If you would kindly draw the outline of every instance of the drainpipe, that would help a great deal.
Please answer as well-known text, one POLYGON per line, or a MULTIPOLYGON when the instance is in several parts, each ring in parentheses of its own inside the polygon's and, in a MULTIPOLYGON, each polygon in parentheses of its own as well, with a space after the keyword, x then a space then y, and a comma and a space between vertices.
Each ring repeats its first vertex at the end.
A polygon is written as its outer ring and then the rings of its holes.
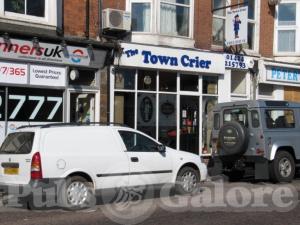
POLYGON ((102 41, 102 35, 103 29, 102 20, 102 16, 103 4, 103 0, 98 0, 98 4, 99 10, 98 8, 99 14, 99 34, 98 34, 101 41, 102 41))
POLYGON ((86 0, 86 18, 85 23, 86 21, 85 28, 85 35, 86 39, 89 39, 90 25, 90 0, 86 0))

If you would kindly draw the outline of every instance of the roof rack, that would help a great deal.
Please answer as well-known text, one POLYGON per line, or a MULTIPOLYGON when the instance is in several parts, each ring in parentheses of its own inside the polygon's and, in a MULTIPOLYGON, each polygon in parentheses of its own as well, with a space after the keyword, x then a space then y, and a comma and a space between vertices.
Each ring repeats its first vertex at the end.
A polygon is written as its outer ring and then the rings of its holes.
POLYGON ((93 126, 91 125, 97 126, 95 125, 104 126, 116 126, 129 127, 128 125, 119 123, 110 122, 106 123, 100 122, 93 122, 81 123, 77 123, 73 122, 75 123, 51 123, 47 124, 33 125, 24 125, 17 128, 17 129, 30 128, 34 127, 47 128, 53 127, 68 126, 93 126))

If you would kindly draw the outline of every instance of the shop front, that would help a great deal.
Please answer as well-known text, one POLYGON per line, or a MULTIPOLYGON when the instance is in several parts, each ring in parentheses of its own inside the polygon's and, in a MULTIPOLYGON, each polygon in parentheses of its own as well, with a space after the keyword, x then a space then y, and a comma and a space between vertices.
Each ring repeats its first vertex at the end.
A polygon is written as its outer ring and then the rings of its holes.
POLYGON ((284 100, 298 102, 300 102, 300 66, 295 64, 290 64, 281 62, 267 61, 260 61, 260 82, 258 92, 259 96, 263 99, 284 100))
POLYGON ((6 134, 13 131, 18 127, 24 125, 29 125, 60 122, 82 122, 95 121, 99 120, 99 111, 100 104, 99 99, 99 85, 100 73, 99 69, 103 66, 106 55, 106 51, 102 50, 97 50, 74 46, 61 46, 60 44, 44 43, 34 43, 31 41, 16 39, 9 39, 9 41, 0 39, 0 142, 2 142, 6 134))
POLYGON ((122 48, 124 49, 123 54, 120 59, 116 59, 115 65, 111 70, 111 82, 110 121, 124 124, 137 129, 146 133, 157 140, 173 148, 183 150, 197 154, 202 154, 202 151, 208 151, 210 147, 210 140, 212 124, 212 109, 222 96, 231 93, 225 93, 223 90, 225 68, 223 55, 191 50, 188 50, 123 43, 122 48))

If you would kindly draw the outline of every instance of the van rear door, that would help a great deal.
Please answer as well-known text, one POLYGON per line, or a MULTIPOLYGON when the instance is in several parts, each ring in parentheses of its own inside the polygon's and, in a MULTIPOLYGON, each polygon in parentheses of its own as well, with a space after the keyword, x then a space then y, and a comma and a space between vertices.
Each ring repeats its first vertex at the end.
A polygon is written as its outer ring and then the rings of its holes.
POLYGON ((0 149, 0 183, 7 184, 28 184, 30 180, 31 168, 31 154, 35 132, 17 132, 9 134, 4 141, 0 149))

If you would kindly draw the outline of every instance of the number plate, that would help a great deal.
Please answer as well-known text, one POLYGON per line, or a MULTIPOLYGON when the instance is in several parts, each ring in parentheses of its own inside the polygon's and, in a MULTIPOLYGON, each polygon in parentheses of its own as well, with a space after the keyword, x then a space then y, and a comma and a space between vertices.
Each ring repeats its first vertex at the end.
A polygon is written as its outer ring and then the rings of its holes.
POLYGON ((4 168, 4 174, 11 175, 18 175, 19 173, 19 168, 11 168, 7 167, 9 168, 4 168))

